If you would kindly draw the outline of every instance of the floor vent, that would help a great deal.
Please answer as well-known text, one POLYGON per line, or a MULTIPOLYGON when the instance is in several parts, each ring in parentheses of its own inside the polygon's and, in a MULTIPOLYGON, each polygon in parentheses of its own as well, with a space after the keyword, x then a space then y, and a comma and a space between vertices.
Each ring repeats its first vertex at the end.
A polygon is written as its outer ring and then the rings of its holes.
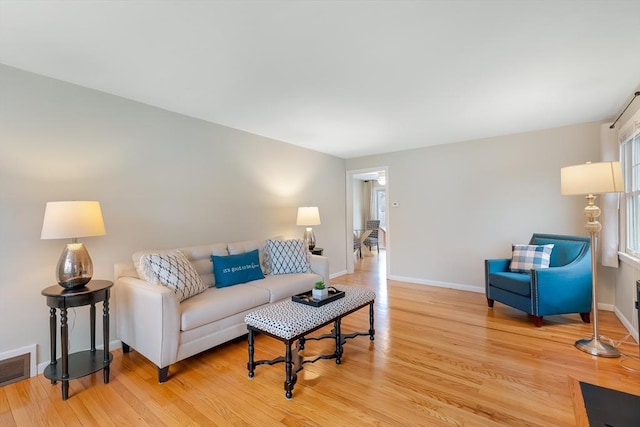
POLYGON ((27 353, 6 359, 0 361, 0 386, 4 386, 30 377, 30 368, 31 364, 30 357, 30 353, 27 353))

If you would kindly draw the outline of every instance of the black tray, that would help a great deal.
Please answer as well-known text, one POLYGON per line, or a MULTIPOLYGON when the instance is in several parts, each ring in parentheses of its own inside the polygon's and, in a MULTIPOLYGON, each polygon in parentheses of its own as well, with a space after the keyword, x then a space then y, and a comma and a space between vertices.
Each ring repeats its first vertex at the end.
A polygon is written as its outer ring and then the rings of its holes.
POLYGON ((334 288, 328 288, 328 296, 325 298, 320 300, 312 298, 312 292, 311 290, 304 293, 298 294, 291 297, 292 301, 316 307, 319 307, 336 300, 344 297, 346 292, 337 290, 334 288))

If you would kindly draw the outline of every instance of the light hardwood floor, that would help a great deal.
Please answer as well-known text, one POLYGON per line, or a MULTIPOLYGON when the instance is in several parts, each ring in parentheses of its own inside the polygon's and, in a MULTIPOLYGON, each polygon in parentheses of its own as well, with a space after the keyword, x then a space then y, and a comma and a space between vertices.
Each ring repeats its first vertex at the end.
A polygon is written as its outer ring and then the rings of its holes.
MULTIPOLYGON (((574 340, 590 335, 590 325, 583 324, 578 315, 546 317, 543 328, 536 328, 525 314, 496 303, 495 310, 488 309, 483 294, 385 280, 384 266, 378 268, 378 256, 358 261, 358 269, 354 274, 337 278, 331 282, 369 287, 377 292, 375 307, 376 336, 373 343, 366 337, 359 337, 346 343, 341 366, 328 359, 308 364, 300 371, 292 400, 286 400, 283 389, 284 365, 258 366, 254 379, 247 379, 247 341, 240 339, 181 362, 170 367, 170 381, 158 385, 156 367, 134 351, 124 356, 120 350, 115 350, 110 384, 103 384, 101 372, 70 382, 70 399, 61 401, 60 385, 53 386, 42 375, 0 388, 0 423, 3 427, 48 425, 85 426, 129 425, 180 426, 184 425, 319 426, 391 425, 542 426, 565 426, 584 425, 585 420, 577 385, 580 380, 640 396, 640 374, 623 369, 620 359, 595 358, 573 348, 574 340)), ((601 334, 619 339, 627 332, 611 312, 600 312, 601 334)), ((282 353, 283 344, 265 336, 256 338, 256 358, 272 358, 282 353)), ((367 330, 368 312, 365 308, 343 319, 343 330, 367 330)), ((327 340, 307 342, 306 354, 331 351, 331 343, 327 340)), ((620 349, 638 357, 638 347, 632 340, 620 349)))

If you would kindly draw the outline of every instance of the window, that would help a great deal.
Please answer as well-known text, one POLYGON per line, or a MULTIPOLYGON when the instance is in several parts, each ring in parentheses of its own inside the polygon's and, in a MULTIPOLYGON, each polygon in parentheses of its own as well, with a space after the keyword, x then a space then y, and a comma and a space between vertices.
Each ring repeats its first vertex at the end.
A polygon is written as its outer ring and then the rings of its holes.
POLYGON ((630 136, 626 137, 622 142, 621 149, 621 163, 624 179, 625 191, 622 196, 623 216, 622 226, 625 228, 622 234, 625 252, 635 257, 640 257, 640 129, 636 126, 630 136))

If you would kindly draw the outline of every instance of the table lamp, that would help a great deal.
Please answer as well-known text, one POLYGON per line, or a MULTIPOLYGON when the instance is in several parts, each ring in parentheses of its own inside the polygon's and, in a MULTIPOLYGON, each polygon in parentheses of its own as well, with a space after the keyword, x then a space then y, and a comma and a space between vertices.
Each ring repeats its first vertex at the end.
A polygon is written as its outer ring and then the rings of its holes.
POLYGON ((579 349, 594 356, 611 357, 619 357, 620 353, 615 347, 600 341, 598 330, 597 299, 597 237, 602 227, 597 219, 600 215, 600 208, 595 205, 596 194, 619 192, 624 191, 623 177, 620 162, 609 162, 593 163, 589 162, 585 164, 561 168, 561 194, 566 195, 586 195, 587 205, 584 210, 585 215, 588 221, 584 228, 590 233, 591 243, 592 291, 593 317, 592 315, 593 334, 592 338, 587 338, 576 341, 575 346, 579 349))
POLYGON ((71 243, 67 243, 58 261, 56 272, 57 283, 67 289, 76 289, 84 286, 91 280, 93 272, 92 261, 84 245, 76 241, 78 237, 100 236, 106 234, 105 228, 99 202, 95 201, 59 201, 57 202, 47 202, 45 211, 41 235, 41 239, 72 239, 71 243))
POLYGON ((314 234, 313 229, 309 226, 316 225, 321 225, 318 207, 299 207, 298 209, 296 225, 301 226, 307 226, 303 237, 307 242, 310 250, 314 249, 316 245, 316 238, 314 234))

